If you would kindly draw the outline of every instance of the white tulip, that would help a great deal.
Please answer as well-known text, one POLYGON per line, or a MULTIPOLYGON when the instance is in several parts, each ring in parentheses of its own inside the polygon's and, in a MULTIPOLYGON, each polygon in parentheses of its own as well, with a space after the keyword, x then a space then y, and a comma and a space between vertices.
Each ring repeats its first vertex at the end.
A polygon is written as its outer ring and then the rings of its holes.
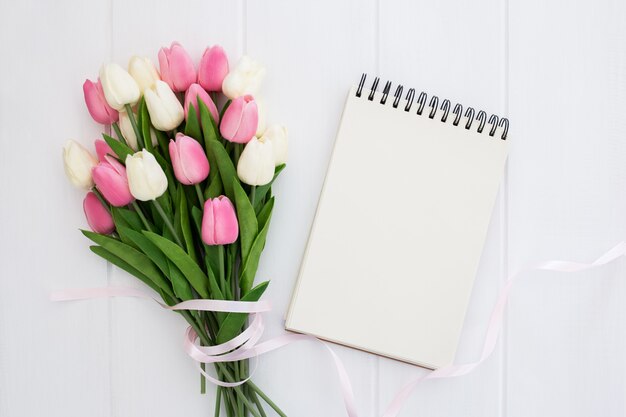
POLYGON ((264 133, 263 137, 266 142, 271 142, 273 150, 274 160, 276 166, 287 162, 288 150, 288 139, 287 130, 284 126, 280 125, 272 125, 264 133))
POLYGON ((232 70, 226 76, 222 84, 222 91, 228 98, 233 99, 244 95, 249 94, 254 96, 258 91, 261 82, 265 74, 265 68, 257 62, 247 56, 243 56, 232 70))
MULTIPOLYGON (((119 126, 122 134, 128 145, 134 150, 138 150, 138 143, 136 135, 129 117, 126 111, 119 111, 119 126)), ((133 113, 136 121, 138 117, 133 113)))
POLYGON ((145 150, 127 156, 125 160, 128 183, 131 194, 138 200, 145 201, 153 200, 161 196, 167 189, 168 184, 166 175, 161 167, 153 155, 145 150))
POLYGON ((101 67, 100 74, 100 79, 106 100, 110 106, 118 111, 124 109, 126 104, 134 105, 139 100, 140 96, 140 91, 136 82, 130 74, 120 66, 114 63, 110 63, 101 67))
POLYGON ((130 59, 129 64, 128 71, 138 85, 140 91, 143 92, 154 85, 157 80, 160 80, 160 76, 151 60, 145 57, 134 56, 130 59))
POLYGON ((263 138, 259 138, 253 137, 251 141, 247 143, 243 151, 240 156, 237 167, 237 173, 240 180, 247 184, 257 186, 264 185, 270 182, 273 178, 275 165, 274 160, 273 149, 271 141, 267 141, 263 138))
POLYGON ((97 158, 81 145, 73 140, 67 140, 64 146, 63 153, 64 169, 67 176, 71 183, 78 188, 89 189, 94 185, 91 171, 98 163, 97 158))
POLYGON ((184 118, 184 110, 180 102, 166 82, 157 79, 154 86, 144 91, 145 99, 152 124, 157 129, 163 131, 173 130, 180 125, 184 118))
POLYGON ((266 121, 265 104, 263 100, 255 97, 255 101, 257 105, 258 122, 257 126, 257 130, 255 136, 259 137, 263 136, 266 129, 266 121))

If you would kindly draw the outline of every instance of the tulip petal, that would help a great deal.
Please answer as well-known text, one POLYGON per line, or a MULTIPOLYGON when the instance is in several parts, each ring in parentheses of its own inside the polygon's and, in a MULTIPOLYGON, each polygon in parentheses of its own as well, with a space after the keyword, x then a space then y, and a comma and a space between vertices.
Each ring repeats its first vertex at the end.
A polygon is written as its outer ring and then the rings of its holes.
POLYGON ((83 202, 83 209, 88 223, 90 227, 94 232, 104 234, 111 234, 115 229, 115 225, 111 215, 107 209, 93 192, 88 192, 83 202))
POLYGON ((205 202, 204 206, 202 224, 202 240, 208 245, 216 245, 215 236, 215 220, 213 206, 213 199, 209 199, 205 202))

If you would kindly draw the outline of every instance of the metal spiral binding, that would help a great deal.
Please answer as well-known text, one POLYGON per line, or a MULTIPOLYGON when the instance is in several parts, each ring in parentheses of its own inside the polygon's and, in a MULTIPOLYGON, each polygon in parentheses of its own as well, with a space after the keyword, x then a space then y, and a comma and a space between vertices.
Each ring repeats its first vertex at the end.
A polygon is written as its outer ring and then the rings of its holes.
MULTIPOLYGON (((463 127, 469 131, 472 127, 475 120, 478 124, 476 129, 479 134, 483 132, 487 124, 489 124, 488 132, 489 136, 494 136, 498 128, 502 128, 501 140, 506 140, 509 127, 509 120, 506 118, 499 118, 497 115, 493 114, 488 117, 486 112, 480 109, 477 113, 474 108, 468 106, 465 110, 461 104, 456 103, 451 111, 454 116, 452 124, 457 127, 464 116, 467 120, 463 127)), ((430 119, 434 119, 439 111, 442 115, 440 121, 446 124, 451 108, 451 103, 448 99, 444 99, 439 107, 439 97, 433 94, 428 102, 428 94, 424 92, 420 92, 416 101, 417 106, 416 115, 422 115, 427 103, 431 110, 426 113, 430 119)), ((405 98, 406 102, 404 109, 407 112, 411 111, 416 93, 415 89, 411 88, 407 90, 405 98)), ((379 104, 385 105, 387 101, 392 88, 392 81, 386 81, 379 104)), ((401 100, 404 89, 403 85, 398 85, 393 95, 394 99, 392 103, 393 108, 397 108, 401 100)), ((380 79, 379 77, 375 77, 367 97, 368 101, 373 101, 380 79)), ((363 73, 356 91, 356 96, 361 98, 365 85, 367 74, 363 73)))

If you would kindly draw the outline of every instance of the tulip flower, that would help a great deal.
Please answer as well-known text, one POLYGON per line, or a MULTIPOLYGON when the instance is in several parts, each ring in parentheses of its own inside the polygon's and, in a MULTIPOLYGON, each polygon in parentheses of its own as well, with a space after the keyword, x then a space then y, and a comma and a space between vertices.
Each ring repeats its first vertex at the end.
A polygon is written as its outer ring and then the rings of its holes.
POLYGON ((272 143, 273 154, 274 158, 274 162, 276 166, 284 163, 287 161, 288 149, 287 130, 284 126, 278 125, 271 125, 265 132, 263 136, 264 140, 272 143))
POLYGON ((237 166, 237 174, 241 181, 252 186, 258 186, 267 184, 273 179, 275 164, 273 146, 272 142, 267 140, 263 136, 261 139, 254 137, 245 147, 239 159, 237 166))
POLYGON ((105 156, 108 155, 117 156, 111 148, 104 140, 99 139, 95 141, 95 147, 97 156, 99 161, 101 162, 105 161, 105 156))
POLYGON ((240 143, 247 143, 256 133, 258 125, 258 110, 257 105, 252 96, 248 95, 239 97, 232 101, 224 113, 220 126, 220 131, 223 137, 231 142, 240 143))
POLYGON ((152 87, 156 81, 160 79, 159 75, 154 65, 150 59, 143 57, 134 56, 130 59, 128 71, 138 85, 140 91, 143 92, 147 89, 152 87))
POLYGON ((78 143, 72 140, 69 140, 65 143, 63 151, 64 169, 67 176, 71 183, 78 188, 89 189, 93 186, 93 180, 91 172, 93 167, 97 165, 98 161, 88 150, 78 143))
POLYGON ((207 200, 204 205, 204 210, 203 214, 201 236, 204 243, 208 245, 224 245, 234 243, 237 239, 239 231, 237 217, 233 204, 227 197, 222 195, 216 198, 207 200))
POLYGON ((130 191, 125 167, 114 158, 110 156, 105 156, 105 160, 92 169, 93 179, 97 188, 108 202, 115 207, 122 207, 131 203, 134 199, 130 191))
POLYGON ((137 199, 143 201, 154 200, 162 195, 166 191, 168 183, 167 178, 162 168, 153 155, 145 150, 126 156, 126 166, 128 183, 131 194, 137 199))
POLYGON ((243 56, 239 61, 234 69, 232 69, 224 79, 222 86, 222 91, 228 98, 233 99, 245 95, 255 95, 258 91, 261 82, 265 74, 265 68, 258 63, 247 56, 243 56))
POLYGON ((206 49, 204 52, 199 65, 198 76, 198 84, 208 91, 222 92, 222 83, 229 71, 228 59, 222 47, 218 45, 206 49))
POLYGON ((94 83, 92 80, 86 80, 83 85, 83 90, 85 102, 91 117, 98 123, 106 125, 110 125, 118 120, 118 112, 107 103, 100 80, 94 83))
POLYGON ((90 227, 94 232, 102 234, 111 234, 115 229, 114 221, 110 213, 107 209, 93 192, 88 192, 83 201, 83 208, 88 223, 90 227))
POLYGON ((108 103, 113 109, 120 110, 124 108, 126 104, 133 105, 140 99, 140 91, 136 82, 130 74, 120 66, 114 63, 110 63, 102 67, 100 71, 100 78, 104 94, 108 103))
MULTIPOLYGON (((138 150, 138 143, 136 134, 132 126, 128 113, 125 111, 119 111, 119 127, 121 131, 124 138, 129 146, 134 150, 138 150)), ((136 121, 137 119, 137 115, 133 113, 136 121)))
POLYGON ((181 133, 177 133, 175 141, 170 139, 169 147, 169 151, 175 176, 182 184, 189 185, 198 184, 207 178, 210 170, 209 162, 201 144, 196 140, 181 133))
POLYGON ((200 116, 197 102, 198 98, 206 105, 208 109, 212 116, 215 123, 219 123, 219 113, 213 101, 207 92, 198 84, 195 83, 190 86, 185 95, 184 108, 185 120, 187 120, 190 106, 194 106, 193 107, 198 118, 200 121, 200 116))
POLYGON ((161 48, 158 54, 159 63, 162 80, 166 82, 174 92, 181 92, 187 90, 192 83, 195 83, 197 78, 193 62, 186 50, 177 42, 173 42, 170 48, 165 47, 161 48))
POLYGON ((145 100, 152 124, 157 130, 166 131, 172 130, 179 126, 184 118, 184 109, 174 93, 167 84, 163 81, 158 80, 152 88, 145 90, 145 100))

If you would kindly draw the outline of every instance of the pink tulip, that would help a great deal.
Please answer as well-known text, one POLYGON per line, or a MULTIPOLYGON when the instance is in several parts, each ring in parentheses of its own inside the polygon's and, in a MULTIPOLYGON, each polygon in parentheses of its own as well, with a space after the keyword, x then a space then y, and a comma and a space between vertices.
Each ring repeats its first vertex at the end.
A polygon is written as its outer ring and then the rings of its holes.
POLYGON ((125 167, 115 159, 109 156, 105 156, 105 160, 92 169, 92 174, 95 185, 109 203, 114 206, 119 207, 125 206, 131 203, 134 199, 129 188, 125 167))
POLYGON ((226 110, 223 116, 220 127, 220 131, 223 137, 231 142, 240 143, 247 143, 254 137, 257 130, 258 122, 258 109, 253 97, 249 95, 245 95, 235 99, 226 110))
POLYGON ((200 121, 200 116, 197 102, 198 98, 206 105, 214 120, 217 125, 219 122, 219 113, 213 101, 207 92, 198 84, 195 83, 190 86, 185 95, 184 107, 185 119, 186 121, 188 118, 189 107, 192 105, 198 118, 200 121))
POLYGON ((84 98, 89 112, 93 119, 100 124, 109 125, 117 121, 119 118, 118 112, 109 106, 106 100, 100 80, 94 83, 92 80, 86 80, 83 85, 84 98))
POLYGON ((181 184, 189 185, 198 184, 207 178, 210 170, 209 162, 205 153, 199 142, 192 138, 181 133, 177 133, 175 140, 170 140, 169 147, 169 151, 175 176, 181 184))
POLYGON ((95 142, 95 148, 97 156, 99 161, 104 162, 105 160, 105 156, 108 155, 116 156, 116 155, 109 145, 103 140, 99 139, 98 138, 95 142))
POLYGON ((92 230, 97 233, 106 234, 112 233, 115 229, 114 221, 110 213, 107 209, 93 192, 89 192, 86 196, 83 202, 83 207, 86 218, 89 225, 92 230))
POLYGON ((196 74, 193 62, 185 49, 177 42, 173 42, 170 48, 164 47, 159 50, 158 57, 161 76, 162 80, 166 82, 174 92, 179 92, 187 90, 191 84, 196 82, 196 74))
POLYGON ((228 59, 222 47, 218 45, 206 49, 200 61, 198 73, 198 82, 205 90, 221 92, 222 90, 222 83, 229 71, 228 59))
POLYGON ((233 204, 227 197, 222 195, 216 198, 207 200, 204 205, 204 212, 202 222, 202 240, 208 245, 222 245, 234 243, 237 239, 238 235, 238 225, 237 218, 233 204))

